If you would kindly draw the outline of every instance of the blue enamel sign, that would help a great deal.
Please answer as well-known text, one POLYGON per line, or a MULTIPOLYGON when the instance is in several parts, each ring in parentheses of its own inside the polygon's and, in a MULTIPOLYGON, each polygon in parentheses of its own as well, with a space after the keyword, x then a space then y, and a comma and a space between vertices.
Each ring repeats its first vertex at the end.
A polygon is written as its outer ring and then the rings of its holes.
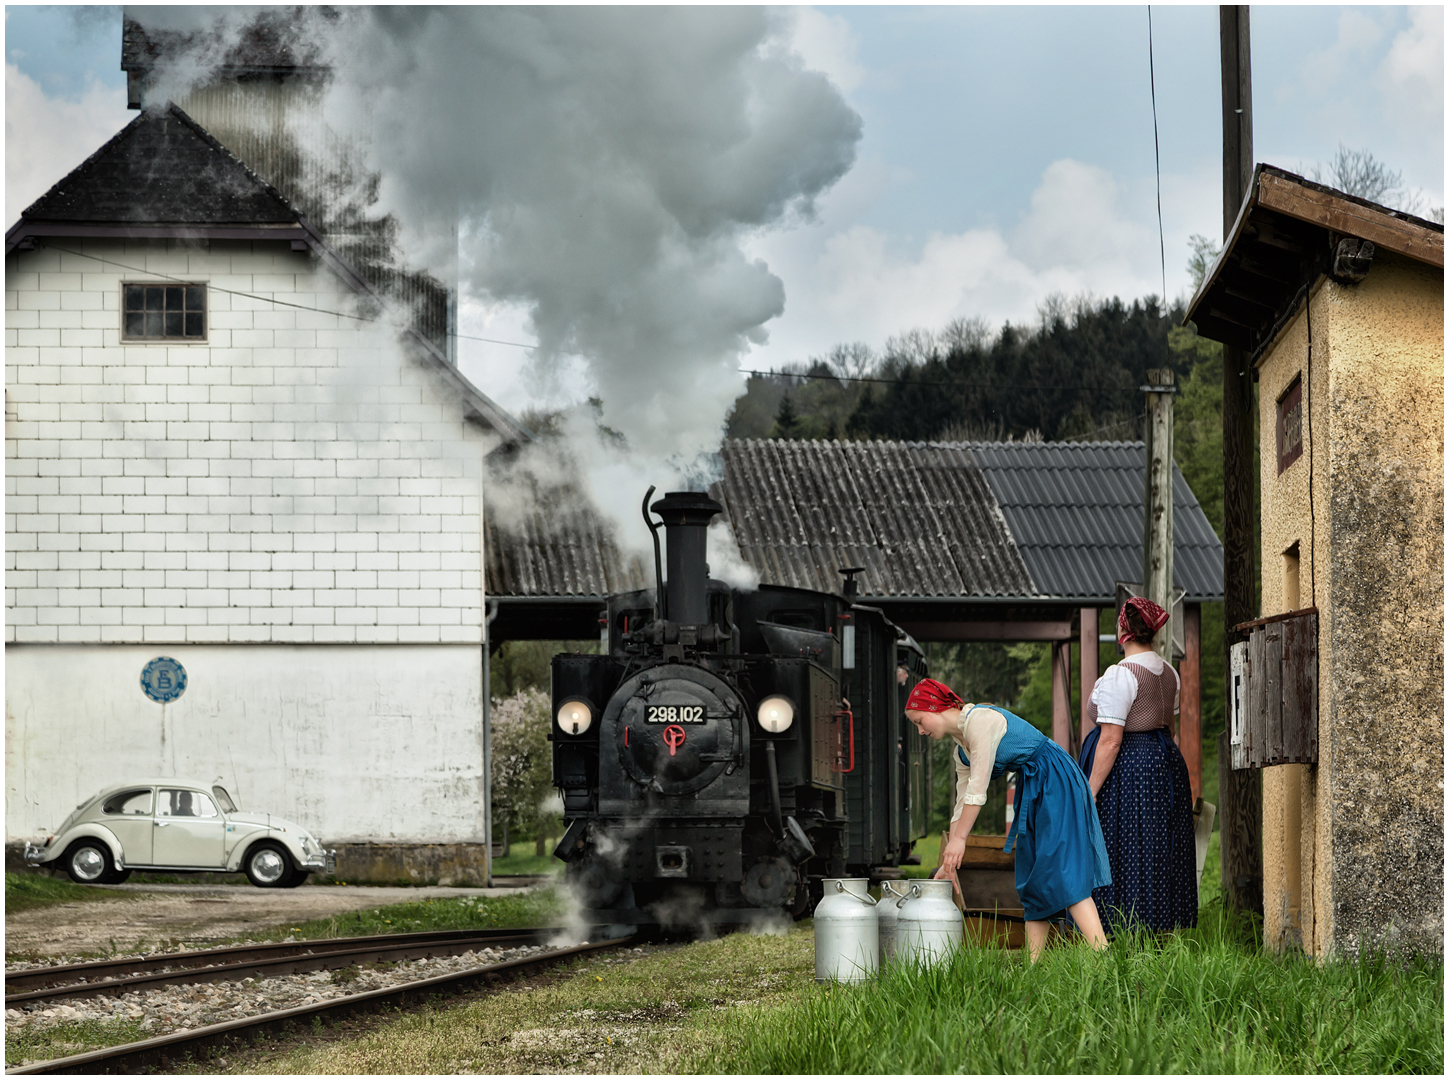
POLYGON ((148 698, 160 703, 168 703, 179 698, 186 688, 187 678, 184 667, 174 659, 167 657, 157 657, 148 663, 144 668, 141 675, 141 686, 148 698))

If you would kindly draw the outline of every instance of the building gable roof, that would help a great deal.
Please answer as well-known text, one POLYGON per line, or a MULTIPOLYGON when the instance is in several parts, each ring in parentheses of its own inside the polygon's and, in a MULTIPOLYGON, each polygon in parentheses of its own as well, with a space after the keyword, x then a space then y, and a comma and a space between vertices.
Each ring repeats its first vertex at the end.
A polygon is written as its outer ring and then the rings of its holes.
MULTIPOLYGON (((258 176, 179 107, 172 103, 163 109, 147 109, 22 213, 6 235, 6 254, 48 236, 176 237, 291 241, 294 250, 309 250, 354 290, 383 306, 384 296, 345 258, 274 188, 258 176)), ((507 440, 527 441, 533 437, 525 426, 465 378, 432 341, 411 326, 405 334, 458 394, 468 416, 485 422, 507 440)))
POLYGON ((57 224, 295 226, 300 216, 281 194, 257 176, 176 105, 145 111, 23 212, 21 222, 57 224))

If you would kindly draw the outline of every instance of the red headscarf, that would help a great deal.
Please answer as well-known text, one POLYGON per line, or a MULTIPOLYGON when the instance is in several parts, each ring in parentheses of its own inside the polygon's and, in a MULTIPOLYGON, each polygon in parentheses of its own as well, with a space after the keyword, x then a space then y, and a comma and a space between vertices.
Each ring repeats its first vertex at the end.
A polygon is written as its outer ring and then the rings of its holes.
POLYGON ((964 706, 964 701, 942 682, 925 677, 914 686, 908 698, 905 709, 937 713, 950 709, 964 706))
POLYGON ((1125 601, 1118 618, 1118 644, 1124 644, 1135 637, 1128 625, 1128 609, 1136 609, 1151 630, 1155 632, 1169 621, 1169 613, 1153 601, 1142 597, 1131 597, 1125 601))

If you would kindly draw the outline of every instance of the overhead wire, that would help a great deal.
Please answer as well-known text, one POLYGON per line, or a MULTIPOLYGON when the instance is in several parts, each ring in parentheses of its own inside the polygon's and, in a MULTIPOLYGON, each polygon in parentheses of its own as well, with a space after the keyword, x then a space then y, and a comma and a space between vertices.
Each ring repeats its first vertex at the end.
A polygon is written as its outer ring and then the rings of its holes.
MULTIPOLYGON (((986 382, 967 382, 959 380, 942 381, 912 381, 910 385, 931 388, 960 388, 998 390, 1060 390, 1104 392, 1126 392, 1135 388, 1117 386, 986 382)), ((209 283, 207 290, 290 308, 360 321, 372 321, 375 316, 324 308, 209 283)), ((182 284, 195 284, 194 279, 129 264, 113 258, 75 250, 47 243, 46 248, 65 254, 88 259, 124 270, 182 284)), ((898 385, 901 379, 804 372, 800 373, 758 369, 739 369, 743 374, 784 379, 831 379, 836 381, 898 385)), ((450 337, 525 349, 539 349, 540 345, 451 332, 450 337)), ((567 350, 554 350, 562 355, 586 357, 584 353, 567 350)))
POLYGON ((1155 68, 1153 45, 1151 6, 1147 5, 1148 23, 1149 73, 1153 120, 1157 208, 1163 293, 1162 300, 1165 310, 1168 303, 1165 276, 1165 237, 1162 214, 1160 152, 1157 110, 1155 98, 1155 68))

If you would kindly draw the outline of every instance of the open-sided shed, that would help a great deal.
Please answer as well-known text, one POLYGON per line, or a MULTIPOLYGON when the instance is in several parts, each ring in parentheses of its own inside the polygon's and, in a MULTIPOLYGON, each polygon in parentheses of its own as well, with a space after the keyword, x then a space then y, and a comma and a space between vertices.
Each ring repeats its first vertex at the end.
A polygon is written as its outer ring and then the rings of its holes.
MULTIPOLYGON (((841 589, 843 568, 858 567, 861 601, 881 608, 901 627, 922 641, 1043 641, 1053 645, 1053 738, 1071 750, 1085 733, 1085 716, 1072 723, 1070 645, 1080 643, 1077 677, 1089 688, 1098 673, 1098 614, 1116 604, 1117 583, 1139 581, 1142 565, 1144 454, 1142 443, 943 443, 728 440, 721 450, 723 475, 710 492, 723 504, 741 555, 765 583, 824 590, 841 589)), ((555 511, 540 511, 526 527, 510 531, 488 526, 488 592, 499 603, 494 639, 592 636, 601 600, 608 592, 651 583, 641 561, 622 552, 601 521, 577 510, 562 522, 555 511)), ((1181 742, 1196 793, 1200 793, 1200 605, 1222 596, 1222 547, 1182 475, 1174 469, 1175 569, 1183 605, 1181 742)))

